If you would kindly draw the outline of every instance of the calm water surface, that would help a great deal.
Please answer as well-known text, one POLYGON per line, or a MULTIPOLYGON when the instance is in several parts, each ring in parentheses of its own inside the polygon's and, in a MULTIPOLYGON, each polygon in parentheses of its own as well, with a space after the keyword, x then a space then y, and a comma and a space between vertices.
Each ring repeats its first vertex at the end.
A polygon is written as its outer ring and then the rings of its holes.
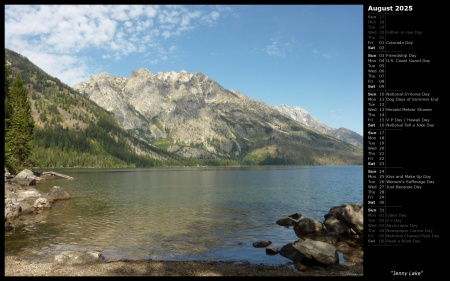
POLYGON ((5 235, 5 255, 16 255, 34 259, 50 258, 62 252, 71 250, 82 251, 86 250, 101 251, 106 259, 210 260, 259 263, 276 265, 285 263, 289 260, 279 255, 267 256, 264 248, 253 248, 252 243, 259 240, 272 240, 272 246, 280 247, 298 239, 292 228, 279 227, 275 222, 297 211, 307 217, 321 221, 332 206, 350 203, 362 204, 363 192, 363 166, 313 167, 275 167, 201 168, 101 169, 51 169, 74 177, 74 180, 58 179, 45 181, 36 185, 39 190, 47 193, 53 185, 60 186, 72 196, 70 200, 58 201, 51 210, 42 213, 45 222, 20 227, 5 235))

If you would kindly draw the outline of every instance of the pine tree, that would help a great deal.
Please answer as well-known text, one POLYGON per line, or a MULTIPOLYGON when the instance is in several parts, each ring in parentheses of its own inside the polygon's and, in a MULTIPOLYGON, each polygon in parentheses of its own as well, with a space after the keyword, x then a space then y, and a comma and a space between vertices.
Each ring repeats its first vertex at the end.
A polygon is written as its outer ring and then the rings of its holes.
POLYGON ((9 91, 10 83, 9 81, 10 77, 9 68, 7 63, 6 54, 6 49, 5 51, 5 73, 4 88, 5 102, 4 106, 5 112, 5 129, 7 126, 7 120, 9 120, 11 113, 11 111, 8 105, 9 105, 9 102, 8 101, 10 97, 10 89, 9 91))
MULTIPOLYGON (((5 164, 9 171, 15 174, 24 168, 28 168, 32 166, 32 142, 33 138, 34 122, 31 115, 31 106, 27 96, 27 91, 19 74, 14 79, 7 95, 5 101, 5 128, 5 164)), ((5 84, 5 92, 7 87, 5 84)))

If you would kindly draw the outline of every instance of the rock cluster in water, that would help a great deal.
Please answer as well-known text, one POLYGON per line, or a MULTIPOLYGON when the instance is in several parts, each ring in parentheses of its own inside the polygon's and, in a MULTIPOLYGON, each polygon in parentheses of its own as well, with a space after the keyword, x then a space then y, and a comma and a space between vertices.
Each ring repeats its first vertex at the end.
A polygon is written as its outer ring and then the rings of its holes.
POLYGON ((36 220, 40 220, 34 216, 26 216, 41 214, 46 210, 51 209, 53 202, 60 200, 66 200, 71 198, 71 196, 59 186, 54 186, 48 193, 44 193, 34 187, 36 182, 47 178, 52 178, 56 176, 52 173, 40 174, 34 173, 30 170, 26 169, 14 176, 9 173, 5 167, 5 232, 11 231, 19 224, 25 224, 37 222, 36 220), (28 221, 26 217, 29 217, 28 221))
POLYGON ((295 213, 285 218, 277 220, 276 224, 287 228, 292 227, 296 234, 301 239, 285 245, 279 249, 273 246, 268 246, 273 242, 269 241, 258 241, 252 244, 255 247, 266 247, 266 254, 273 255, 279 254, 293 261, 296 268, 301 271, 307 270, 309 266, 325 266, 334 265, 340 263, 339 253, 341 253, 347 264, 362 264, 363 262, 363 212, 363 205, 357 204, 344 204, 340 206, 335 206, 330 209, 328 213, 324 215, 324 221, 322 222, 305 217, 299 213, 295 213))

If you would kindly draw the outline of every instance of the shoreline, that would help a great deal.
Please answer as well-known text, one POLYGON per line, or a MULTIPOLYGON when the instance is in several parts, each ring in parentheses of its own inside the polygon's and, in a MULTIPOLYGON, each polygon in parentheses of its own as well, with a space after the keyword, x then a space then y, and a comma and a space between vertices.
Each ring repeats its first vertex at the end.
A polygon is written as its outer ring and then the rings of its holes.
MULTIPOLYGON (((334 246, 344 254, 350 255, 344 263, 335 264, 327 262, 316 266, 307 266, 292 258, 287 258, 293 261, 280 265, 254 264, 248 262, 191 260, 187 261, 110 259, 102 258, 96 261, 80 262, 79 257, 73 257, 72 262, 61 262, 56 259, 40 257, 36 259, 24 256, 5 255, 5 276, 326 276, 363 276, 363 266, 362 253, 360 249, 351 250, 351 244, 344 243, 334 246)), ((16 182, 11 182, 5 177, 5 212, 9 211, 9 216, 5 218, 5 233, 16 227, 16 223, 22 224, 26 221, 36 223, 42 219, 38 216, 42 208, 36 205, 36 195, 39 195, 39 199, 58 200, 70 199, 70 195, 66 194, 60 187, 56 186, 48 194, 44 194, 34 187, 37 177, 30 171, 28 172, 36 177, 24 178, 16 182), (30 202, 25 204, 26 200, 17 200, 20 194, 30 202)), ((293 223, 303 215, 296 213, 288 217, 280 220, 275 224, 286 226, 287 222, 293 223)), ((319 240, 326 238, 332 241, 336 236, 324 237, 320 230, 317 234, 319 240)), ((345 205, 332 207, 333 212, 343 212, 345 205)), ((297 254, 293 249, 287 248, 284 256, 297 254)), ((301 222, 319 223, 323 228, 323 223, 314 221, 305 217, 301 222)), ((56 175, 53 171, 45 174, 44 180, 49 174, 53 179, 56 175)), ((298 228, 302 227, 299 223, 298 228)))
POLYGON ((49 260, 41 261, 28 260, 17 256, 5 256, 5 276, 317 276, 323 277, 350 276, 363 276, 363 264, 340 264, 326 267, 318 266, 310 267, 305 271, 298 271, 293 269, 293 266, 273 266, 247 263, 237 264, 232 262, 222 261, 173 261, 151 260, 112 260, 94 263, 67 265, 69 264, 58 264, 49 260))

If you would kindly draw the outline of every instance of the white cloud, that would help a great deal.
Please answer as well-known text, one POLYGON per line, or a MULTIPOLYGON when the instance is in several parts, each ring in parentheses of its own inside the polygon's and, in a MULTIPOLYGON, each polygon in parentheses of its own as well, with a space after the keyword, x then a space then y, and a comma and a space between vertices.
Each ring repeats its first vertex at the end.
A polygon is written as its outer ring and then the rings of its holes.
POLYGON ((283 42, 282 38, 279 36, 271 39, 269 44, 266 45, 263 49, 263 51, 267 53, 268 55, 282 57, 286 56, 287 54, 291 52, 291 47, 292 43, 288 42, 283 42))
POLYGON ((52 69, 53 72, 58 73, 57 78, 61 80, 62 82, 67 84, 67 81, 74 83, 72 84, 68 84, 70 86, 85 79, 88 71, 88 67, 86 61, 80 59, 69 55, 55 55, 38 52, 32 52, 27 53, 27 57, 34 63, 42 69, 52 69))
POLYGON ((176 5, 168 6, 146 5, 141 6, 135 5, 19 5, 5 5, 5 46, 26 56, 50 75, 58 77, 65 83, 72 85, 94 74, 84 62, 89 62, 89 53, 94 52, 98 58, 120 60, 133 53, 153 54, 153 62, 170 59, 178 48, 167 40, 181 35, 201 25, 212 25, 220 18, 220 14, 216 8, 208 6, 188 6, 176 5))
POLYGON ((278 46, 278 41, 274 40, 271 40, 273 41, 268 45, 265 48, 265 52, 266 50, 267 54, 274 56, 285 56, 285 53, 281 50, 280 49, 279 44, 278 46))
POLYGON ((314 49, 311 50, 311 51, 315 58, 316 57, 327 59, 330 59, 334 57, 331 54, 318 50, 314 48, 314 49))
POLYGON ((201 17, 201 20, 206 23, 210 25, 214 24, 219 18, 220 17, 220 13, 217 11, 213 11, 208 14, 201 17))
POLYGON ((181 26, 188 26, 191 22, 191 21, 196 19, 200 17, 201 15, 202 14, 198 11, 194 11, 194 12, 187 13, 182 16, 181 22, 181 26))

